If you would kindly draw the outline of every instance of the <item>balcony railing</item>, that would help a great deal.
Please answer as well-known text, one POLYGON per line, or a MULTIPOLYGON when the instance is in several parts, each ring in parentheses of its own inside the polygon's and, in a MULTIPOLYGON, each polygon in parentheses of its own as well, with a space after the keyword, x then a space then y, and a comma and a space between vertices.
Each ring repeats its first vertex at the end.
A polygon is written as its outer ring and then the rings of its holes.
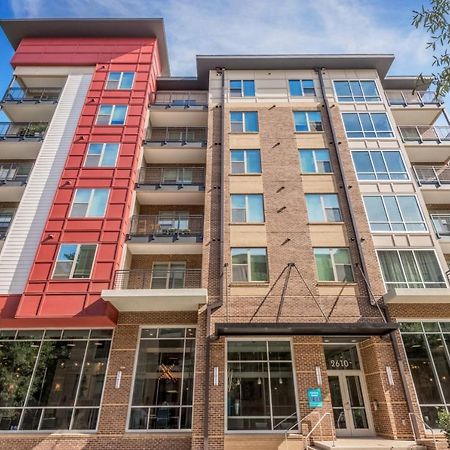
POLYGON ((21 163, 0 163, 0 184, 4 184, 7 182, 13 182, 26 183, 32 170, 33 166, 33 162, 25 162, 21 163))
POLYGON ((202 235, 203 231, 203 215, 178 215, 174 216, 156 215, 139 215, 132 218, 129 236, 138 236, 159 235, 166 236, 183 235, 187 236, 192 235, 202 235))
POLYGON ((450 126, 400 126, 399 128, 401 136, 404 142, 417 141, 420 143, 431 141, 439 143, 446 142, 450 143, 450 126))
POLYGON ((9 228, 13 218, 13 214, 4 213, 0 213, 0 240, 4 240, 6 237, 7 232, 9 228))
POLYGON ((413 166, 417 181, 419 182, 419 185, 430 184, 439 186, 445 184, 450 184, 450 166, 421 166, 413 166))
POLYGON ((445 236, 450 236, 450 214, 430 214, 438 238, 445 236))
POLYGON ((204 167, 184 167, 180 168, 164 167, 142 167, 139 178, 139 184, 144 185, 173 185, 177 186, 192 185, 203 185, 205 178, 204 167))
POLYGON ((58 100, 62 90, 62 88, 54 87, 42 87, 24 88, 16 86, 7 89, 5 95, 3 96, 2 103, 17 102, 15 103, 34 102, 34 103, 51 102, 56 103, 58 100))
POLYGON ((207 136, 207 129, 202 127, 172 127, 160 128, 156 127, 149 130, 146 139, 146 143, 161 143, 165 144, 172 143, 179 143, 185 145, 192 143, 199 143, 203 145, 206 144, 207 136))
POLYGON ((401 106, 418 105, 422 106, 427 105, 438 105, 442 104, 442 99, 436 96, 436 93, 431 91, 416 91, 394 90, 385 90, 388 102, 392 106, 401 106))
POLYGON ((19 140, 32 139, 36 139, 41 140, 43 139, 49 123, 43 122, 0 122, 0 140, 13 139, 19 140))
POLYGON ((201 106, 205 107, 208 103, 208 96, 207 92, 181 91, 160 91, 156 93, 155 100, 153 105, 171 107, 183 107, 187 109, 191 107, 196 107, 201 106))
POLYGON ((188 269, 166 270, 161 270, 157 269, 153 270, 145 269, 133 269, 131 270, 120 270, 116 271, 114 281, 114 289, 178 289, 201 288, 201 269, 188 269))

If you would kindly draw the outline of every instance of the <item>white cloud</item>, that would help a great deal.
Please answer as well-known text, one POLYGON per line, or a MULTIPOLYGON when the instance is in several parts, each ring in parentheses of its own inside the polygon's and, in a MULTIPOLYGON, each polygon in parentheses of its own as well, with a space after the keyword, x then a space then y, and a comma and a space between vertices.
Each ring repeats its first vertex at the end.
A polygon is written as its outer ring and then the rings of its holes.
POLYGON ((358 0, 283 0, 276 2, 272 0, 104 0, 10 0, 14 15, 18 17, 46 17, 50 14, 55 17, 164 17, 169 46, 172 71, 174 75, 191 75, 195 73, 195 54, 246 53, 266 54, 272 53, 394 53, 397 57, 395 68, 397 73, 414 74, 428 69, 432 58, 425 48, 426 36, 423 32, 413 29, 410 24, 412 4, 400 8, 397 2, 358 0), (384 20, 389 9, 398 16, 398 20, 384 20))

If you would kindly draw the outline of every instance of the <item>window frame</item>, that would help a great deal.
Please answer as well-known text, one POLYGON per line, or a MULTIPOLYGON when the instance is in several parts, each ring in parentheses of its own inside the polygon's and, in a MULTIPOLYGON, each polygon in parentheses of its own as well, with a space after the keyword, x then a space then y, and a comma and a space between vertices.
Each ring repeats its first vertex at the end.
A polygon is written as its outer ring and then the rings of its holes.
POLYGON ((294 110, 293 112, 294 126, 294 132, 297 133, 323 133, 324 129, 321 111, 317 110, 311 110, 307 111, 301 110, 294 110), (296 113, 302 113, 306 115, 306 122, 308 129, 309 130, 297 130, 296 119, 296 113), (310 113, 315 113, 319 114, 320 118, 320 130, 311 130, 311 122, 315 121, 311 121, 309 117, 310 113))
POLYGON ((244 133, 251 134, 255 134, 259 133, 259 116, 258 111, 248 110, 250 111, 238 111, 232 110, 234 111, 230 111, 230 133, 235 134, 240 134, 244 133), (246 128, 246 122, 245 115, 249 113, 253 113, 256 114, 256 118, 257 130, 255 131, 247 131, 246 128), (233 131, 232 126, 233 123, 241 123, 242 125, 242 130, 237 131, 233 131), (237 114, 235 113, 241 114, 241 121, 239 122, 233 121, 231 117, 233 113, 237 114))
MULTIPOLYGON (((238 247, 230 247, 230 252, 231 282, 235 284, 250 284, 265 283, 269 283, 270 278, 269 276, 270 272, 269 267, 269 261, 267 247, 242 247, 236 246, 238 247), (251 260, 249 251, 254 249, 261 249, 265 250, 266 270, 266 280, 252 280, 251 273, 251 260), (246 263, 248 279, 246 280, 233 280, 233 250, 244 250, 245 248, 246 252, 247 261, 246 263)), ((244 264, 234 264, 240 266, 244 266, 244 264)))
MULTIPOLYGON (((179 265, 179 266, 183 265, 183 288, 180 289, 185 289, 186 283, 186 277, 188 268, 186 261, 159 261, 155 260, 152 264, 151 272, 150 289, 177 289, 170 286, 172 274, 178 269, 171 270, 174 265, 179 265), (163 264, 167 266, 166 272, 165 283, 165 288, 153 288, 154 273, 158 271, 158 269, 155 269, 155 265, 161 265, 163 264)), ((161 279, 164 277, 156 277, 156 279, 161 279)))
POLYGON ((315 270, 318 283, 329 283, 352 284, 356 283, 355 277, 355 273, 353 267, 353 263, 351 253, 349 247, 313 247, 313 253, 315 264, 315 270), (319 273, 317 264, 317 260, 315 250, 319 250, 325 250, 323 249, 333 250, 342 250, 342 249, 346 250, 349 258, 349 264, 337 264, 340 266, 349 266, 351 270, 352 276, 352 280, 346 281, 339 280, 337 276, 336 266, 333 252, 329 252, 329 257, 331 258, 333 274, 334 280, 319 280, 319 273))
POLYGON ((232 98, 255 98, 256 96, 256 84, 254 79, 230 79, 229 82, 229 97, 232 98), (253 84, 253 90, 254 94, 252 95, 246 95, 245 82, 252 82, 253 84), (233 95, 233 91, 236 91, 236 94, 237 94, 237 88, 232 88, 231 85, 232 82, 238 82, 240 83, 239 94, 240 95, 233 95))
POLYGON ((130 71, 109 71, 105 86, 105 90, 131 90, 133 89, 136 75, 136 72, 130 71), (121 87, 122 82, 123 80, 124 74, 131 74, 129 73, 133 74, 132 82, 130 87, 121 87), (111 82, 115 82, 116 81, 110 80, 110 75, 112 74, 116 74, 118 73, 119 75, 118 86, 117 88, 109 87, 108 88, 108 84, 111 82))
POLYGON ((384 194, 367 193, 362 195, 364 208, 371 232, 375 234, 429 234, 429 228, 423 211, 416 194, 398 194, 394 193, 384 194), (414 197, 420 214, 422 218, 422 222, 425 227, 425 230, 407 230, 407 224, 417 224, 420 222, 406 222, 405 220, 399 203, 396 197, 414 197), (366 197, 380 197, 381 199, 385 214, 387 218, 387 222, 371 222, 364 199, 366 197), (394 197, 402 222, 391 222, 385 202, 383 197, 394 197), (387 223, 390 229, 391 230, 376 230, 372 229, 372 223, 379 224, 383 224, 387 223), (405 230, 393 230, 393 224, 398 224, 401 223, 405 228, 405 230))
POLYGON ((329 175, 334 173, 332 163, 331 164, 330 152, 328 148, 314 148, 310 149, 306 148, 299 148, 298 151, 299 159, 300 171, 302 175, 329 175), (318 168, 317 162, 316 151, 327 151, 328 155, 328 160, 327 160, 330 165, 331 172, 322 172, 317 170, 318 168), (314 165, 316 171, 314 172, 305 172, 302 166, 301 152, 304 151, 312 152, 314 165))
POLYGON ((383 103, 383 99, 380 93, 380 90, 376 79, 341 79, 337 78, 332 80, 333 91, 335 100, 336 102, 346 104, 361 103, 378 104, 383 103), (339 97, 337 93, 335 84, 336 80, 338 82, 348 82, 350 91, 351 92, 352 100, 343 101, 345 100, 339 100, 339 97), (366 96, 363 91, 361 87, 361 82, 374 82, 375 87, 377 91, 378 96, 378 100, 374 101, 367 101, 366 96), (362 101, 358 100, 354 100, 355 96, 353 93, 350 82, 358 82, 359 85, 363 94, 364 100, 362 101))
POLYGON ((90 142, 87 147, 86 154, 84 159, 83 168, 90 168, 88 169, 97 168, 113 168, 117 167, 117 161, 119 156, 121 145, 119 142, 102 142, 104 143, 98 142, 90 142), (99 165, 93 166, 86 164, 89 156, 89 151, 92 144, 97 145, 101 145, 102 149, 99 158, 99 165), (105 156, 106 150, 106 145, 117 145, 117 149, 115 158, 113 166, 108 166, 102 165, 105 156))
MULTIPOLYGON (((391 182, 399 183, 410 182, 411 178, 401 150, 399 149, 355 149, 351 151, 351 157, 354 169, 359 183, 393 183, 391 182), (389 175, 389 179, 381 179, 377 177, 378 172, 375 171, 375 165, 373 161, 372 154, 374 152, 380 152, 385 166, 388 170, 388 167, 384 153, 388 153, 389 152, 394 153, 394 152, 399 154, 402 163, 405 169, 405 173, 408 177, 404 179, 396 179, 391 177, 391 173, 403 173, 401 172, 385 172, 389 175), (373 174, 374 174, 376 178, 371 180, 369 179, 360 179, 353 155, 356 153, 367 153, 371 163, 374 170, 373 174)), ((369 174, 373 172, 361 172, 365 174, 369 174)))
POLYGON ((342 209, 340 203, 338 193, 333 192, 329 193, 305 193, 305 201, 307 209, 308 223, 313 224, 321 224, 325 223, 330 224, 338 224, 343 223, 342 209), (324 220, 316 221, 311 220, 309 217, 308 203, 307 200, 308 196, 320 196, 320 204, 321 210, 324 220), (336 197, 339 212, 340 220, 334 221, 336 220, 327 220, 327 215, 326 213, 327 209, 325 206, 323 196, 327 196, 332 195, 336 197))
POLYGON ((61 242, 58 246, 56 255, 53 264, 52 274, 51 277, 51 281, 61 281, 65 282, 73 280, 74 281, 87 280, 91 279, 95 263, 99 245, 99 243, 79 243, 65 242, 61 242), (76 245, 77 247, 72 266, 70 272, 70 276, 66 278, 54 278, 55 270, 56 270, 57 264, 60 260, 58 258, 61 248, 65 245, 76 245), (89 276, 87 277, 74 278, 73 275, 79 257, 81 246, 85 245, 95 246, 95 249, 89 276))
POLYGON ((253 176, 262 174, 262 170, 261 149, 230 149, 230 175, 239 175, 237 176, 248 175, 253 176), (246 153, 251 151, 258 152, 259 158, 259 172, 249 172, 248 169, 249 164, 248 161, 248 153, 246 153), (238 161, 244 163, 244 172, 233 172, 233 161, 232 156, 234 152, 243 152, 244 156, 243 161, 238 161))
POLYGON ((387 111, 346 111, 340 113, 342 122, 344 126, 344 130, 346 135, 346 138, 350 140, 379 140, 396 139, 396 133, 393 127, 389 116, 387 111), (385 115, 391 131, 383 130, 385 131, 379 131, 375 128, 374 123, 372 118, 372 114, 383 114, 385 115), (344 116, 350 114, 356 114, 358 118, 358 121, 361 127, 361 131, 348 131, 345 126, 344 116), (365 131, 362 124, 360 117, 361 114, 368 114, 371 124, 373 128, 373 131, 365 131), (353 137, 348 135, 349 132, 352 133, 361 133, 364 135, 359 137, 353 137), (382 137, 378 136, 379 133, 390 133, 393 135, 389 136, 382 137), (373 133, 376 135, 373 137, 369 137, 365 136, 366 133, 373 133))
POLYGON ((97 126, 125 126, 126 124, 129 106, 130 105, 124 104, 110 104, 102 103, 104 104, 100 104, 97 112, 95 121, 94 125, 97 126), (124 118, 124 122, 120 124, 113 124, 111 123, 115 112, 116 111, 116 107, 124 107, 125 109, 124 118), (100 114, 101 110, 101 108, 106 106, 108 107, 112 107, 111 114, 109 115, 109 119, 107 124, 99 124, 98 121, 100 116, 107 116, 103 114, 100 114))
MULTIPOLYGON (((311 78, 309 79, 291 79, 291 78, 287 80, 288 82, 288 93, 290 98, 311 97, 315 97, 317 96, 316 87, 314 81, 315 80, 311 78), (303 85, 305 81, 311 81, 313 86, 314 93, 305 93, 305 89, 303 85), (300 95, 292 94, 291 85, 294 82, 298 82, 299 84, 300 89, 301 93, 300 95)), ((310 89, 312 88, 308 88, 306 89, 310 89)))
POLYGON ((74 192, 68 217, 70 219, 97 219, 106 217, 107 210, 111 193, 111 188, 80 188, 82 187, 74 189, 74 192), (89 201, 88 199, 86 213, 88 213, 92 205, 93 198, 96 190, 107 190, 108 192, 105 203, 104 208, 103 214, 99 216, 95 215, 76 216, 72 216, 73 208, 74 210, 76 195, 79 190, 90 190, 89 201))
POLYGON ((246 193, 242 194, 243 193, 231 193, 230 196, 230 220, 231 224, 241 225, 244 224, 252 224, 250 225, 259 224, 265 224, 265 216, 264 193, 249 193, 251 194, 246 193), (250 208, 249 207, 249 196, 257 196, 261 198, 262 214, 262 221, 258 221, 256 222, 248 220, 250 208), (245 221, 239 222, 233 220, 233 210, 237 209, 241 210, 244 209, 245 211, 245 221), (233 196, 244 196, 245 206, 244 208, 233 208, 233 196))

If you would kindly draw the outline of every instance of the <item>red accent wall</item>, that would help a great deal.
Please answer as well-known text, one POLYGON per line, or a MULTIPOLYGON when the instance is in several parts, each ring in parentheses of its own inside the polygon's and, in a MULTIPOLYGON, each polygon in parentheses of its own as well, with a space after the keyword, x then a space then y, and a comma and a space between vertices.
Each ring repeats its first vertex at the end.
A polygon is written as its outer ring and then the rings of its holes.
MULTIPOLYGON (((160 72, 156 40, 152 38, 113 38, 63 38, 57 39, 29 38, 22 41, 12 59, 12 65, 95 65, 95 70, 66 163, 54 199, 25 291, 21 297, 14 315, 16 322, 26 327, 30 322, 36 326, 49 326, 54 323, 76 326, 100 326, 114 324, 117 314, 116 310, 100 298, 101 290, 111 287, 115 269, 118 269, 129 224, 129 217, 135 183, 137 179, 140 151, 147 119, 147 109, 150 97, 156 88, 156 78, 160 72), (51 276, 60 243, 98 243, 91 279, 79 280, 52 280, 51 276), (99 187, 111 189, 105 218, 100 219, 73 219, 68 217, 75 190, 80 187, 91 188, 99 187), (120 142, 120 150, 116 168, 84 168, 83 163, 89 142, 120 142), (96 126, 94 122, 100 104, 128 104, 128 111, 125 126, 96 126), (108 71, 132 71, 136 73, 132 90, 105 90, 108 71)), ((18 300, 1 301, 5 306, 0 322, 11 322, 11 309, 18 300)))

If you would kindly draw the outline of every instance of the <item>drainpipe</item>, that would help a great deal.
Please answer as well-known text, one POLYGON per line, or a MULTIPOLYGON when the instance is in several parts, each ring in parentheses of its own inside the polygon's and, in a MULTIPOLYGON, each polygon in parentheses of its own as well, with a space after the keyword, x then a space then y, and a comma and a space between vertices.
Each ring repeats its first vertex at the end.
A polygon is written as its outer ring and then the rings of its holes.
MULTIPOLYGON (((222 269, 222 279, 220 285, 220 301, 207 306, 206 329, 205 364, 204 402, 204 421, 203 425, 204 435, 204 450, 208 450, 209 444, 209 402, 206 400, 209 398, 210 378, 211 363, 210 359, 211 351, 211 343, 217 338, 210 335, 211 316, 213 311, 223 305, 223 284, 228 281, 224 277, 224 272, 222 269)), ((224 110, 225 102, 225 68, 216 68, 216 73, 221 75, 221 126, 220 157, 221 161, 220 166, 220 175, 220 253, 219 257, 221 266, 224 259, 224 124, 225 114, 224 110)), ((214 152, 216 150, 216 143, 213 143, 214 152)))

